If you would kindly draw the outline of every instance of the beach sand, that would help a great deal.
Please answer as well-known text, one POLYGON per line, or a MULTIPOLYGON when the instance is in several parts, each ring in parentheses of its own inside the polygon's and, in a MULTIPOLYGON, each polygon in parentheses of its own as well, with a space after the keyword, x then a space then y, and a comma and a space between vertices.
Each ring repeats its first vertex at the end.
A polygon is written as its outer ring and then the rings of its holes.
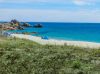
POLYGON ((74 46, 88 48, 100 48, 100 43, 91 42, 81 41, 73 41, 59 40, 51 39, 47 40, 41 39, 41 37, 34 36, 21 34, 11 34, 12 37, 22 38, 23 39, 27 39, 38 43, 44 45, 48 44, 49 45, 65 45, 74 46))

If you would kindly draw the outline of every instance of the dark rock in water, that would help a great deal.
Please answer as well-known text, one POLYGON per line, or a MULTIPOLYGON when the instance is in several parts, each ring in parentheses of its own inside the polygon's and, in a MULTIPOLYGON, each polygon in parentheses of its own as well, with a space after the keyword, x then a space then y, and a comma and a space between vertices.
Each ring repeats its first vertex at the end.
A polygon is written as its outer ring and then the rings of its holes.
POLYGON ((36 28, 42 28, 44 26, 40 24, 37 24, 33 26, 36 28))
POLYGON ((20 30, 24 30, 24 28, 20 26, 16 27, 20 30))
POLYGON ((37 32, 31 32, 31 34, 37 34, 37 32))
POLYGON ((37 34, 37 32, 22 32, 22 34, 29 34, 27 35, 33 34, 37 34))
POLYGON ((33 27, 31 25, 27 23, 23 23, 23 25, 21 26, 28 27, 33 27))

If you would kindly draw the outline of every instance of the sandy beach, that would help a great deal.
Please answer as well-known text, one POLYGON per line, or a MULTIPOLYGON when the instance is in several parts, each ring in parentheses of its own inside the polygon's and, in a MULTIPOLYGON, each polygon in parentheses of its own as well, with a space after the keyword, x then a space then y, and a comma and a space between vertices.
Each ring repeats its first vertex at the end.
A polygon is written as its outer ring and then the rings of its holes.
POLYGON ((81 41, 73 41, 59 40, 51 39, 47 40, 41 39, 41 37, 34 36, 21 34, 11 34, 12 37, 22 38, 23 39, 27 39, 38 43, 44 45, 48 44, 51 45, 64 45, 75 46, 87 48, 100 48, 100 43, 91 42, 81 41))

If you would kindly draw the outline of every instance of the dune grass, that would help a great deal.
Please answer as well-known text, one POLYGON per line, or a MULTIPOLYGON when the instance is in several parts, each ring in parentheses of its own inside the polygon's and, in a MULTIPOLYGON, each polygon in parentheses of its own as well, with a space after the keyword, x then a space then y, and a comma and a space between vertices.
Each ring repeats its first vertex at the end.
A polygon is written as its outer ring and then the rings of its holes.
POLYGON ((23 39, 12 38, 0 37, 0 70, 0 74, 100 74, 100 49, 92 49, 84 48, 69 46, 65 46, 47 45, 41 45, 31 41, 23 39))

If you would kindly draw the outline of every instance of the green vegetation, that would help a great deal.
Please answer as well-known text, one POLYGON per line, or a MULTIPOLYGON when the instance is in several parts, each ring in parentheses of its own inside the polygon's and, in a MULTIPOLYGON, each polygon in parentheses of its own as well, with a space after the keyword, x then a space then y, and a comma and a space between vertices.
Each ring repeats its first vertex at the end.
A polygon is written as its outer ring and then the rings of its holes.
POLYGON ((98 49, 89 49, 76 47, 70 46, 60 46, 44 45, 40 45, 34 42, 27 40, 23 39, 11 38, 0 37, 0 74, 100 74, 100 50, 98 49))

